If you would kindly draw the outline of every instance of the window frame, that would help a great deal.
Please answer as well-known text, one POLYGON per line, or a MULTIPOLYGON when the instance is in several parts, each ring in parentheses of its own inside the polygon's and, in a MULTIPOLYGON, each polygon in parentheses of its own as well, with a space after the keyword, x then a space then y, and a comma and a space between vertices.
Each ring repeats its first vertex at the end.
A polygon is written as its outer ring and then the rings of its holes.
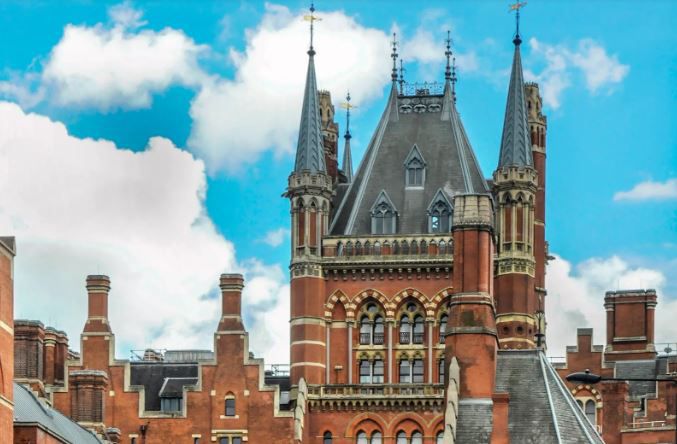
POLYGON ((229 417, 235 417, 236 415, 236 400, 234 396, 229 396, 225 398, 224 405, 224 416, 229 417), (231 411, 230 415, 229 411, 231 411), (233 405, 228 405, 231 404, 233 405))

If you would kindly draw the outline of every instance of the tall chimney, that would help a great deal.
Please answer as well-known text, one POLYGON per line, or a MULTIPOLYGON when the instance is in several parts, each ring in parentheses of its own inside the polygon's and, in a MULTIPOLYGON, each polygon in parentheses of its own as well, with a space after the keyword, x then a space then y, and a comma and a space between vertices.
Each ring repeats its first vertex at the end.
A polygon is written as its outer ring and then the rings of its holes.
POLYGON ((84 330, 84 332, 112 332, 108 320, 108 297, 110 289, 110 278, 105 275, 88 275, 86 281, 86 287, 88 294, 88 316, 84 330))
POLYGON ((218 328, 218 331, 244 331, 241 314, 241 304, 242 290, 244 286, 244 280, 242 274, 222 274, 220 278, 220 287, 222 294, 222 313, 218 328))

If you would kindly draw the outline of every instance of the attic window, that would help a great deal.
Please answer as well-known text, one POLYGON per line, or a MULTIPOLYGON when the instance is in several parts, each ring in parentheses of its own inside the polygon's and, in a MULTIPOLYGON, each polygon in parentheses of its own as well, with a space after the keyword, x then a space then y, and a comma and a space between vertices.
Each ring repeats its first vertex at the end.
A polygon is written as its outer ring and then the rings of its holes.
POLYGON ((405 183, 407 188, 420 188, 424 186, 425 178, 425 170, 426 164, 418 147, 414 145, 404 162, 405 168, 405 183))
POLYGON ((396 231, 396 211, 392 203, 385 192, 383 190, 379 195, 371 210, 372 226, 372 234, 394 234, 396 231))
POLYGON ((178 397, 162 397, 161 400, 161 408, 162 412, 169 413, 173 413, 182 411, 182 398, 178 397))
POLYGON ((442 190, 440 189, 435 195, 428 208, 429 226, 429 232, 434 233, 446 233, 450 232, 452 209, 451 205, 442 190))

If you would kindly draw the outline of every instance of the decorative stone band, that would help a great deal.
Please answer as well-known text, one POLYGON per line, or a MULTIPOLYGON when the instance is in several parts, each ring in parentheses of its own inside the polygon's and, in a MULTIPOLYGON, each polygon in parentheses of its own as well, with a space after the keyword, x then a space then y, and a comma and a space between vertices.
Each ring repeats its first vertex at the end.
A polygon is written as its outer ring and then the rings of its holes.
POLYGON ((110 278, 105 275, 88 275, 86 281, 86 288, 88 293, 109 293, 111 288, 110 283, 110 278))
POLYGON ((505 313, 497 315, 496 323, 517 322, 525 323, 533 326, 537 326, 537 322, 534 316, 517 313, 505 313))
POLYGON ((100 370, 78 370, 69 372, 69 377, 72 381, 73 379, 77 379, 79 383, 83 383, 84 384, 89 383, 93 385, 105 384, 108 379, 107 372, 100 370))
POLYGON ((294 261, 290 267, 291 271, 291 279, 299 278, 308 277, 324 279, 322 267, 319 263, 315 262, 310 262, 306 261, 302 258, 295 258, 294 261))
POLYGON ((535 193, 537 185, 537 180, 538 174, 534 168, 526 166, 519 167, 515 166, 506 166, 494 172, 493 177, 495 186, 499 188, 508 187, 512 189, 521 189, 530 190, 535 193))
POLYGON ((332 179, 329 175, 321 173, 312 173, 309 171, 303 171, 300 173, 293 172, 288 179, 288 187, 284 195, 286 197, 290 197, 301 194, 314 194, 318 195, 322 194, 329 198, 331 197, 332 185, 332 179))
POLYGON ((449 305, 451 306, 463 304, 481 304, 488 305, 493 307, 493 297, 489 293, 481 292, 472 292, 468 293, 458 293, 452 294, 449 305))
POLYGON ((220 289, 223 291, 232 290, 230 291, 238 290, 242 290, 244 287, 244 280, 242 274, 237 273, 235 274, 225 274, 225 273, 220 276, 220 289))
POLYGON ((447 327, 445 334, 445 336, 449 336, 459 334, 486 334, 494 336, 497 336, 497 332, 496 329, 483 326, 463 326, 459 327, 447 327))
POLYGON ((463 195, 457 195, 454 199, 453 229, 464 228, 471 228, 485 230, 493 230, 494 217, 492 200, 490 196, 486 194, 467 194, 463 195))

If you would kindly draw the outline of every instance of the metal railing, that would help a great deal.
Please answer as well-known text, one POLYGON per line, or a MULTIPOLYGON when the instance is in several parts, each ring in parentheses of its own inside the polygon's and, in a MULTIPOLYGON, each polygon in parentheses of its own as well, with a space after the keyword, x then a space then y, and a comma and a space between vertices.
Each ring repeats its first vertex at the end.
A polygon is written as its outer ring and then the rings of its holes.
POLYGON ((410 344, 411 340, 411 336, 410 332, 399 332, 399 343, 402 344, 410 344))
POLYGON ((665 427, 669 424, 664 420, 660 420, 662 421, 639 421, 630 423, 629 426, 630 429, 647 428, 660 428, 665 427))
POLYGON ((371 344, 371 334, 369 333, 360 333, 360 344, 362 345, 366 345, 371 344))
POLYGON ((417 332, 413 333, 413 343, 416 344, 422 344, 424 339, 424 333, 415 333, 417 332))
POLYGON ((265 367, 265 376, 290 376, 290 364, 266 364, 265 367))
POLYGON ((376 345, 382 345, 384 342, 384 334, 382 333, 374 333, 373 336, 373 344, 376 345))

